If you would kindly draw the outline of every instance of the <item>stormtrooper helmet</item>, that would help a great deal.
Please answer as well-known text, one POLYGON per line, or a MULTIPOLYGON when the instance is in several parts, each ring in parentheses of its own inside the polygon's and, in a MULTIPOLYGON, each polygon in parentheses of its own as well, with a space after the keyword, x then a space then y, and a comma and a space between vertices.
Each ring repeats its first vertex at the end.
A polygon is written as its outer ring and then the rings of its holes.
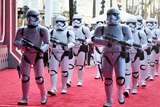
POLYGON ((155 20, 154 19, 149 17, 150 18, 147 18, 146 22, 146 26, 151 30, 153 30, 155 26, 154 23, 155 25, 155 20))
POLYGON ((75 14, 72 19, 72 26, 76 28, 80 27, 82 24, 82 16, 78 14, 75 14))
POLYGON ((34 9, 29 9, 26 14, 27 18, 27 26, 30 27, 35 27, 39 24, 40 20, 40 12, 38 10, 34 9))
POLYGON ((158 23, 157 19, 154 19, 154 27, 155 29, 158 28, 158 23))
POLYGON ((121 21, 120 17, 120 13, 118 9, 114 8, 110 8, 107 12, 107 24, 110 25, 116 25, 120 23, 121 21))
POLYGON ((134 17, 138 20, 137 21, 138 29, 142 29, 144 25, 143 22, 143 17, 140 15, 134 17))
POLYGON ((137 25, 137 19, 135 17, 131 17, 126 20, 126 24, 130 27, 131 31, 134 32, 136 31, 138 26, 137 25))
POLYGON ((55 21, 56 23, 55 29, 59 31, 62 31, 66 29, 67 27, 67 25, 66 20, 67 20, 65 16, 59 15, 56 19, 55 21))
POLYGON ((102 20, 97 20, 96 23, 96 27, 101 26, 105 25, 104 24, 104 21, 102 20))

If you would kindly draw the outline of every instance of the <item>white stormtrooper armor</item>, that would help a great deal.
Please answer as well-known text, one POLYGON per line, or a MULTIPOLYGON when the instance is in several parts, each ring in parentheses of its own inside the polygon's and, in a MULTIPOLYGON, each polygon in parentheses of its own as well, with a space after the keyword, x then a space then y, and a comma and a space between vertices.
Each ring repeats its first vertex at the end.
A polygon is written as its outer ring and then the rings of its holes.
POLYGON ((124 68, 126 67, 125 60, 125 55, 126 51, 125 48, 128 47, 124 45, 119 42, 118 41, 126 41, 124 42, 132 46, 133 42, 132 35, 131 31, 129 27, 125 25, 121 25, 120 23, 121 19, 120 18, 120 14, 119 10, 114 8, 110 8, 107 12, 107 26, 101 26, 96 28, 94 35, 92 38, 93 43, 96 44, 104 45, 104 47, 102 57, 102 71, 104 78, 105 81, 104 82, 105 91, 107 99, 106 103, 104 106, 104 107, 108 107, 112 106, 112 102, 113 80, 112 78, 113 74, 113 68, 115 71, 117 87, 117 91, 118 101, 121 105, 122 104, 125 102, 122 91, 122 88, 125 82, 125 70, 124 68), (112 38, 117 38, 117 41, 115 41, 110 40, 106 40, 107 35, 108 36, 112 38), (103 33, 104 31, 104 35, 103 33))
POLYGON ((149 17, 148 19, 147 17, 146 23, 146 27, 150 29, 151 31, 152 38, 151 47, 151 53, 149 57, 150 63, 149 61, 150 65, 149 69, 150 73, 150 78, 149 78, 151 81, 154 80, 154 76, 156 63, 156 57, 155 57, 157 53, 158 55, 159 51, 157 44, 158 40, 158 38, 155 32, 155 28, 154 30, 155 24, 155 19, 149 17), (155 39, 156 37, 157 39, 155 39))
POLYGON ((160 51, 159 53, 160 41, 160 29, 158 27, 158 23, 156 19, 155 20, 154 26, 155 24, 154 29, 154 31, 157 38, 157 49, 158 47, 156 54, 155 58, 156 56, 155 60, 156 58, 155 62, 156 66, 155 64, 155 71, 154 75, 157 76, 159 76, 159 57, 160 51))
MULTIPOLYGON (((101 67, 102 63, 101 60, 103 49, 104 46, 102 45, 94 45, 93 50, 94 55, 93 53, 93 55, 96 68, 96 74, 95 79, 100 79, 101 75, 102 77, 101 67)), ((103 26, 104 24, 104 20, 97 20, 96 23, 96 28, 100 26, 103 26)), ((93 35, 95 30, 94 29, 91 33, 92 37, 93 35)))
POLYGON ((82 22, 82 17, 78 14, 76 14, 74 15, 72 20, 73 20, 71 28, 70 26, 70 30, 72 30, 75 34, 76 41, 76 45, 77 46, 73 47, 73 50, 74 56, 71 57, 69 63, 70 67, 69 65, 69 76, 67 84, 68 87, 72 86, 71 85, 73 70, 73 69, 76 61, 76 65, 78 69, 78 81, 77 86, 82 86, 82 81, 84 70, 85 63, 86 57, 85 57, 88 51, 87 44, 91 42, 91 37, 89 28, 83 25, 82 22))
MULTIPOLYGON (((144 32, 141 32, 137 30, 138 26, 137 28, 137 19, 134 17, 131 18, 128 18, 126 22, 126 23, 130 28, 132 32, 132 36, 134 40, 135 45, 136 44, 138 44, 143 48, 139 48, 133 47, 129 49, 130 59, 129 61, 126 61, 126 66, 125 81, 126 79, 125 86, 125 90, 124 94, 127 98, 129 96, 130 86, 130 80, 133 80, 132 81, 132 94, 137 94, 137 84, 139 76, 140 66, 140 60, 144 60, 144 55, 143 50, 147 49, 148 48, 146 35, 145 34, 144 32), (132 69, 132 79, 131 79, 130 75, 131 75, 131 67, 132 69)), ((145 78, 144 79, 145 81, 145 78)))
POLYGON ((30 27, 34 27, 38 25, 40 21, 40 15, 39 11, 35 9, 32 9, 28 11, 27 14, 27 26, 30 27))
POLYGON ((22 77, 22 90, 23 96, 21 101, 17 103, 19 104, 17 105, 27 105, 28 103, 28 97, 30 82, 30 77, 31 65, 33 65, 34 72, 37 85, 40 90, 41 96, 41 104, 46 104, 47 100, 45 84, 45 80, 43 76, 44 67, 43 58, 43 53, 47 51, 49 47, 50 42, 49 40, 50 36, 48 31, 46 28, 39 25, 39 17, 40 13, 36 10, 32 9, 29 9, 27 13, 27 26, 22 27, 18 29, 14 43, 14 45, 23 51, 21 60, 20 69, 22 77), (24 38, 26 39, 35 45, 40 51, 39 51, 32 47, 25 44, 27 43, 24 42, 24 38))
POLYGON ((104 20, 97 20, 96 23, 96 27, 101 26, 105 25, 104 24, 104 20))
POLYGON ((69 57, 70 48, 74 47, 75 45, 75 37, 74 32, 67 29, 66 17, 59 15, 56 19, 56 23, 55 30, 52 30, 51 37, 51 45, 52 49, 49 62, 49 68, 51 84, 51 90, 48 91, 48 95, 49 94, 53 96, 55 96, 56 95, 57 87, 56 88, 58 76, 58 70, 60 64, 62 74, 61 78, 62 82, 62 87, 61 94, 66 94, 67 92, 67 86, 66 86, 69 73, 68 74, 69 57), (57 41, 52 41, 52 39, 54 39, 57 41), (61 41, 64 44, 60 44, 61 41), (60 42, 55 42, 58 41, 60 42), (65 44, 67 45, 62 45, 65 44))
POLYGON ((62 31, 66 29, 67 28, 67 24, 66 19, 67 21, 66 17, 62 16, 58 16, 56 19, 56 24, 55 29, 59 31, 62 31))
POLYGON ((137 26, 138 24, 137 29, 140 30, 138 29, 143 29, 144 28, 143 17, 140 15, 136 16, 135 17, 137 21, 137 26))
MULTIPOLYGON (((143 68, 142 68, 142 65, 148 65, 146 67, 144 66, 145 68, 144 70, 146 69, 147 74, 145 78, 146 78, 146 80, 149 79, 150 76, 150 68, 152 67, 150 66, 150 58, 149 58, 151 54, 151 48, 152 48, 152 44, 154 44, 152 43, 152 33, 151 33, 151 30, 148 27, 144 26, 144 24, 143 24, 143 19, 142 16, 136 16, 137 21, 139 26, 138 28, 138 30, 141 30, 142 32, 144 32, 147 38, 147 42, 148 42, 148 48, 144 51, 144 58, 145 58, 144 61, 141 61, 141 71, 144 71, 142 70, 143 68), (148 64, 145 63, 148 62, 148 64), (146 53, 148 54, 146 55, 146 53), (147 59, 149 60, 147 61, 147 59), (146 56, 145 55, 146 55, 146 56)), ((142 72, 141 73, 142 78, 140 78, 143 81, 143 76, 142 75, 145 75, 145 72, 143 72, 143 74, 142 74, 142 72)), ((139 86, 139 82, 138 82, 137 86, 139 86)))
POLYGON ((149 64, 148 63, 149 54, 148 52, 150 49, 148 41, 149 41, 149 36, 146 34, 150 34, 147 32, 150 32, 151 33, 149 29, 148 30, 144 28, 143 17, 139 15, 137 17, 136 15, 137 23, 138 26, 137 26, 140 37, 144 40, 143 44, 145 44, 142 46, 146 48, 143 48, 144 59, 141 59, 140 62, 140 77, 138 82, 137 87, 139 87, 140 83, 142 87, 146 87, 146 80, 148 72, 149 72, 148 69, 149 64), (145 36, 142 36, 143 35, 145 36))
POLYGON ((78 27, 82 26, 83 22, 82 21, 82 16, 78 14, 75 14, 72 19, 73 21, 72 22, 72 26, 75 28, 80 28, 78 27))
POLYGON ((150 17, 149 16, 146 20, 146 26, 151 30, 153 30, 155 27, 155 19, 150 17))

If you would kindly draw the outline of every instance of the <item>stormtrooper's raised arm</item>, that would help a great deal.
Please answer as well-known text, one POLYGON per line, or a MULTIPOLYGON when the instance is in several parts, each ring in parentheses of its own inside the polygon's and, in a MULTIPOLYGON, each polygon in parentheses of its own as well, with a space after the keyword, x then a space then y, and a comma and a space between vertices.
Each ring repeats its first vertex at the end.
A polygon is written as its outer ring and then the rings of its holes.
POLYGON ((22 35, 23 31, 22 29, 24 28, 19 28, 17 31, 15 39, 13 43, 16 47, 22 49, 26 47, 24 46, 22 41, 23 37, 22 35))
POLYGON ((98 45, 102 45, 107 46, 108 42, 108 41, 103 38, 103 35, 105 26, 100 26, 96 28, 92 38, 91 38, 93 43, 98 45))

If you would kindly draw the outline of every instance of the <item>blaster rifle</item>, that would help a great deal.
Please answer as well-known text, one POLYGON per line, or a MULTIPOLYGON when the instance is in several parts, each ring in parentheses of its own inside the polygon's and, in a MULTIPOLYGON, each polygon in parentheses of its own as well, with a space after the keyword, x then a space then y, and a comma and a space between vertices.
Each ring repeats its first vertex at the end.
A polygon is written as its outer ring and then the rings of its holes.
MULTIPOLYGON (((121 41, 114 37, 106 36, 104 37, 108 40, 115 41, 123 45, 131 47, 132 45, 124 41, 121 41)), ((133 46, 137 48, 142 48, 142 46, 138 44, 134 43, 133 42, 133 46)))
POLYGON ((94 44, 97 45, 101 45, 106 46, 108 44, 108 40, 104 39, 100 37, 92 37, 91 39, 94 44))
POLYGON ((67 44, 58 40, 54 38, 51 38, 50 40, 55 43, 59 44, 63 46, 69 46, 67 44))
POLYGON ((133 42, 133 46, 137 48, 142 48, 142 46, 138 44, 134 43, 133 42))
POLYGON ((29 40, 25 38, 22 39, 22 40, 25 46, 31 47, 32 48, 38 51, 38 52, 42 52, 43 54, 43 52, 39 47, 34 44, 29 40))
POLYGON ((102 70, 99 64, 98 67, 101 79, 103 82, 103 77, 102 70))
POLYGON ((105 35, 105 39, 118 42, 119 43, 123 45, 131 47, 132 45, 124 41, 121 41, 114 37, 106 36, 105 35))
POLYGON ((85 39, 78 38, 74 39, 81 42, 86 42, 85 39))

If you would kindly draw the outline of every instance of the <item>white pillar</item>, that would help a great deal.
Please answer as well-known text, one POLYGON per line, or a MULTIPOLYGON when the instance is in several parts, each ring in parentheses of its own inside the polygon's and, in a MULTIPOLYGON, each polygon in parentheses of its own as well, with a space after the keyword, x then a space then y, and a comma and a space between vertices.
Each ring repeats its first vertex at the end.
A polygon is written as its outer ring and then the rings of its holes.
POLYGON ((121 0, 122 10, 122 11, 126 11, 126 0, 123 2, 121 0))
POLYGON ((45 24, 46 26, 50 26, 52 24, 51 19, 53 15, 53 0, 45 0, 45 24))

